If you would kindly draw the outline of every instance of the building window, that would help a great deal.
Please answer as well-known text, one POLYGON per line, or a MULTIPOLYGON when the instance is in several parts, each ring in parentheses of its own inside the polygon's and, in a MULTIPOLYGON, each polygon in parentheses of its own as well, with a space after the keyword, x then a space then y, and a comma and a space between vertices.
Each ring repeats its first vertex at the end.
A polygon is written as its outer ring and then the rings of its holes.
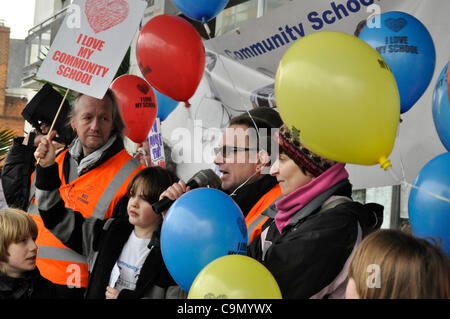
POLYGON ((257 18, 263 15, 268 14, 275 9, 283 5, 292 1, 293 0, 249 0, 229 8, 225 9, 217 15, 216 24, 216 28, 215 36, 219 36, 237 28, 242 24, 246 22, 257 18))
POLYGON ((264 4, 264 15, 268 14, 275 9, 276 9, 292 1, 293 0, 263 0, 264 4))
POLYGON ((225 9, 217 16, 216 21, 215 36, 219 36, 239 27, 243 23, 247 21, 255 19, 257 16, 258 4, 258 0, 251 0, 226 9, 225 9))

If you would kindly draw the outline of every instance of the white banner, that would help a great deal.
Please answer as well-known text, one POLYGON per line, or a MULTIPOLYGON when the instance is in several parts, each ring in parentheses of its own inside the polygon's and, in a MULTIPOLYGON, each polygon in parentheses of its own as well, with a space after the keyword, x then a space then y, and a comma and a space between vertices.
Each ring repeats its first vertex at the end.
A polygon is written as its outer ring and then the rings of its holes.
POLYGON ((97 98, 103 98, 135 34, 143 15, 147 2, 140 0, 121 0, 110 2, 106 0, 75 0, 70 7, 49 51, 37 74, 37 79, 42 79, 97 98))
MULTIPOLYGON (((450 9, 450 1, 444 0, 425 1, 421 0, 337 0, 333 1, 327 0, 316 0, 314 1, 293 1, 260 18, 249 22, 231 32, 205 42, 206 47, 218 53, 233 59, 263 73, 275 74, 278 64, 284 53, 292 43, 308 34, 318 31, 339 31, 354 34, 358 25, 362 20, 371 19, 374 15, 389 11, 402 11, 413 15, 426 25, 429 30, 436 26, 439 34, 444 36, 443 31, 448 31, 448 13, 450 9)), ((448 45, 448 35, 445 39, 448 45)), ((434 41, 436 35, 432 33, 434 41)))

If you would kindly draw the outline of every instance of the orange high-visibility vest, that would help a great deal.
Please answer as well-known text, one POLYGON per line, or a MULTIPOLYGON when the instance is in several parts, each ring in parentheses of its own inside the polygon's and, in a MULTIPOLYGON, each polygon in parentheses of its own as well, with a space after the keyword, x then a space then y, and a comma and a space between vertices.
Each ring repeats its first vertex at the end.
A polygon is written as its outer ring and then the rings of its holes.
POLYGON ((253 239, 261 233, 261 229, 264 224, 268 219, 269 217, 260 214, 277 199, 277 198, 281 196, 281 189, 278 183, 268 192, 262 196, 249 212, 245 219, 247 227, 248 239, 248 246, 253 240, 253 239))
MULTIPOLYGON (((97 167, 74 179, 73 181, 66 181, 63 172, 63 163, 67 150, 58 155, 56 159, 61 180, 60 195, 65 203, 65 207, 81 213, 85 218, 92 217, 103 219, 111 217, 115 206, 122 197, 126 195, 127 187, 132 177, 144 167, 134 159, 124 149, 97 167)), ((56 284, 87 287, 89 270, 86 258, 67 247, 46 228, 40 215, 33 194, 33 198, 27 211, 37 224, 39 230, 37 239, 38 251, 37 266, 44 277, 56 284)), ((31 179, 34 180, 34 172, 31 179)))

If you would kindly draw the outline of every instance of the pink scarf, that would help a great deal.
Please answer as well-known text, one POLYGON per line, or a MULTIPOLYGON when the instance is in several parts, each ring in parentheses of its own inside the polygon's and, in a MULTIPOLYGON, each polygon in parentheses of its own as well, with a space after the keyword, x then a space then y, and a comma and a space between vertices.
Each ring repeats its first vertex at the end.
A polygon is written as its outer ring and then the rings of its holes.
POLYGON ((283 229, 287 224, 288 225, 294 214, 302 208, 318 195, 343 180, 348 178, 349 176, 344 163, 336 163, 322 174, 307 184, 300 187, 291 193, 285 196, 275 204, 278 211, 275 220, 276 226, 281 234, 283 229))

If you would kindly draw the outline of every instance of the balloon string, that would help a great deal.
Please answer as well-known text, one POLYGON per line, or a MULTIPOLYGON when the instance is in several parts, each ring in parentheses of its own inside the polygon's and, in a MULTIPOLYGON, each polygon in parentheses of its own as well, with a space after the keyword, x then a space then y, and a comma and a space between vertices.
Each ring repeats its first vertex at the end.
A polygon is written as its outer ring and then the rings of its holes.
MULTIPOLYGON (((403 162, 401 151, 400 149, 399 151, 400 164, 401 172, 401 180, 396 174, 392 166, 388 169, 389 172, 394 179, 394 180, 400 184, 401 184, 404 182, 406 182, 406 177, 403 162)), ((400 138, 400 131, 402 120, 400 117, 398 127, 396 134, 397 143, 398 147, 401 145, 400 138)))
MULTIPOLYGON (((411 184, 406 181, 406 179, 403 161, 402 157, 401 152, 399 152, 400 164, 402 176, 400 179, 397 174, 394 170, 392 166, 387 167, 386 169, 389 173, 395 182, 400 185, 409 187, 425 193, 439 200, 446 201, 444 202, 450 203, 450 198, 447 198, 434 193, 429 191, 425 189, 411 184)), ((397 133, 396 138, 398 139, 397 144, 400 145, 400 124, 397 133)), ((402 122, 400 118, 400 123, 402 122)))
POLYGON ((393 169, 392 166, 391 166, 386 169, 390 174, 393 179, 396 183, 400 184, 402 183, 402 179, 399 178, 397 174, 393 169))
MULTIPOLYGON (((401 178, 399 178, 397 174, 394 170, 392 166, 387 167, 386 169, 389 173, 395 182, 399 184, 404 184, 402 183, 406 182, 405 172, 403 162, 401 152, 399 151, 400 162, 401 172, 401 178)), ((400 117, 400 119, 398 127, 396 134, 397 143, 398 147, 401 143, 400 142, 400 125, 402 121, 400 117)))
MULTIPOLYGON (((423 192, 437 199, 445 201, 449 203, 450 203, 450 198, 447 198, 434 193, 429 191, 425 189, 414 185, 407 182, 404 173, 402 169, 403 176, 401 180, 396 173, 392 168, 393 167, 388 167, 387 170, 395 181, 396 182, 404 186, 410 187, 422 192, 423 192)), ((401 165, 403 165, 402 162, 401 165)))
MULTIPOLYGON (((403 160, 401 150, 399 150, 400 164, 400 166, 402 174, 402 181, 406 182, 406 176, 404 168, 403 160)), ((400 118, 397 133, 398 144, 399 146, 401 145, 400 140, 400 133, 401 125, 402 121, 403 121, 401 117, 400 118)))
MULTIPOLYGON (((245 105, 245 100, 242 95, 240 91, 237 88, 227 68, 226 68, 222 58, 214 44, 210 41, 212 43, 210 43, 214 53, 215 53, 223 68, 232 86, 234 91, 238 94, 240 99, 243 106, 245 105)), ((206 31, 209 40, 212 40, 211 36, 211 32, 206 22, 203 25, 206 31)), ((227 107, 230 107, 225 104, 227 107)))
MULTIPOLYGON (((403 160, 401 152, 399 150, 399 154, 400 164, 402 174, 402 178, 400 179, 392 168, 393 167, 389 167, 387 170, 396 182, 398 182, 403 186, 416 189, 417 190, 425 193, 439 200, 441 200, 450 203, 450 198, 447 198, 434 193, 429 191, 425 189, 412 184, 406 181, 406 177, 405 173, 403 160)), ((400 145, 400 132, 401 124, 402 120, 400 118, 400 124, 397 133, 398 145, 400 145)))
POLYGON ((447 198, 434 193, 429 191, 425 189, 411 184, 403 180, 402 185, 410 187, 422 192, 423 192, 439 200, 446 201, 444 202, 450 203, 450 198, 447 198))
POLYGON ((211 32, 209 27, 207 23, 203 23, 203 25, 207 34, 209 39, 211 39, 211 32))

